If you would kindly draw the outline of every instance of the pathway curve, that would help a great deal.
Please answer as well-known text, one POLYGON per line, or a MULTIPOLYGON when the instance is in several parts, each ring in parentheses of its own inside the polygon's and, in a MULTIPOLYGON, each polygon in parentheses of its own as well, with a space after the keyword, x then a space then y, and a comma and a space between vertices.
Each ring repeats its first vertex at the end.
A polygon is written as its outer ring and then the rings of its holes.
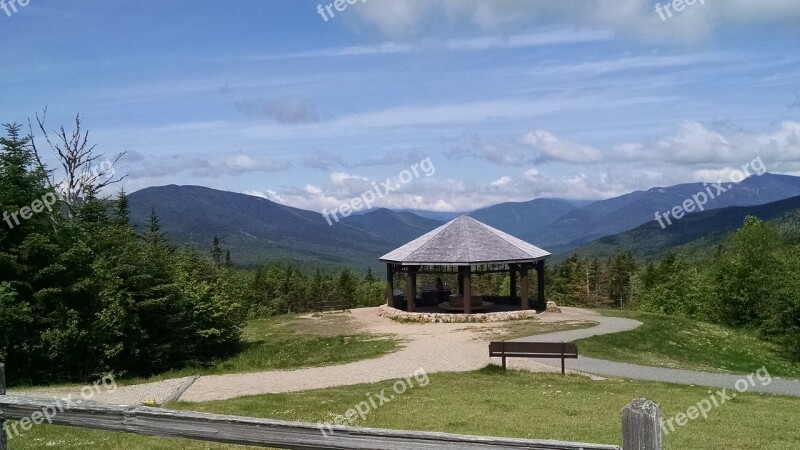
MULTIPOLYGON (((567 360, 566 367, 571 370, 605 376, 642 380, 735 389, 736 383, 748 375, 732 375, 645 366, 579 356, 578 360, 567 360)), ((567 342, 602 334, 629 331, 639 327, 641 323, 635 320, 597 315, 591 312, 575 308, 562 308, 564 314, 576 320, 593 320, 600 324, 596 327, 587 329, 566 331, 518 339, 514 341, 529 342, 567 342)), ((800 380, 783 379, 772 377, 768 384, 762 385, 756 377, 753 382, 747 381, 748 391, 800 397, 800 380)), ((560 360, 535 360, 541 364, 547 364, 560 367, 560 360)), ((739 387, 744 388, 745 384, 740 382, 739 387)))
MULTIPOLYGON (((153 399, 159 402, 178 398, 182 401, 197 402, 228 399, 248 395, 291 392, 404 378, 421 368, 427 373, 469 371, 480 369, 493 361, 489 358, 486 338, 474 329, 498 326, 503 324, 424 324, 400 323, 378 316, 377 308, 353 309, 352 314, 366 333, 398 335, 405 343, 404 347, 396 352, 376 358, 339 365, 241 374, 202 376, 192 383, 193 379, 181 379, 136 386, 122 387, 112 395, 98 395, 94 400, 115 403, 138 404, 153 399)), ((742 376, 719 374, 644 366, 584 357, 566 362, 567 371, 595 376, 655 381, 733 389, 742 376)), ((603 316, 590 311, 574 308, 562 308, 562 314, 545 313, 539 316, 541 322, 592 321, 599 325, 590 328, 564 331, 517 339, 517 341, 566 342, 598 335, 629 331, 643 325, 635 320, 603 316)), ((800 397, 800 380, 773 379, 768 385, 749 386, 751 391, 800 397)), ((560 372, 560 360, 517 359, 508 359, 508 367, 538 372, 560 372)), ((56 392, 25 392, 30 395, 42 394, 53 395, 66 393, 69 389, 56 392)))
MULTIPOLYGON (((378 358, 359 361, 341 365, 268 372, 200 377, 181 397, 181 401, 196 402, 225 399, 246 395, 291 392, 345 385, 377 382, 405 377, 422 368, 427 373, 477 370, 490 363, 486 341, 480 340, 480 335, 469 329, 489 326, 486 324, 425 324, 401 323, 379 316, 376 308, 352 309, 353 316, 361 323, 366 333, 397 335, 407 343, 401 350, 378 358)), ((553 366, 538 362, 529 361, 531 370, 546 372, 557 371, 553 366)))

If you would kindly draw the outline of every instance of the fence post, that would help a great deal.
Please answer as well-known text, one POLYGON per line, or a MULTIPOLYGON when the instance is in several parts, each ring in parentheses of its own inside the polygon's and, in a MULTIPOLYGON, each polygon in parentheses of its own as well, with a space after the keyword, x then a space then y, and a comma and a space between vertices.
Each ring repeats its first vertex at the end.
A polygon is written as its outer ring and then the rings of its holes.
MULTIPOLYGON (((0 450, 8 450, 7 434, 6 429, 6 422, 0 418, 0 450)), ((5 365, 3 363, 0 363, 0 396, 6 395, 5 365)))
POLYGON ((623 408, 622 415, 623 450, 662 450, 663 441, 661 425, 662 417, 661 411, 659 405, 652 401, 644 399, 638 399, 633 401, 623 408))

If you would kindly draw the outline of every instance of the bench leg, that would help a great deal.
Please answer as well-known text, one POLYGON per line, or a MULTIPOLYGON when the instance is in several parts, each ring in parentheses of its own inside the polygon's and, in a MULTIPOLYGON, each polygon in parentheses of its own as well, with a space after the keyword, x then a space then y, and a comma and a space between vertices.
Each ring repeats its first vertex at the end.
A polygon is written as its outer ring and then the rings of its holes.
POLYGON ((502 358, 502 365, 503 371, 506 371, 506 358, 504 355, 502 358))
POLYGON ((562 362, 561 368, 562 370, 562 375, 565 375, 565 359, 562 354, 561 362, 562 362))

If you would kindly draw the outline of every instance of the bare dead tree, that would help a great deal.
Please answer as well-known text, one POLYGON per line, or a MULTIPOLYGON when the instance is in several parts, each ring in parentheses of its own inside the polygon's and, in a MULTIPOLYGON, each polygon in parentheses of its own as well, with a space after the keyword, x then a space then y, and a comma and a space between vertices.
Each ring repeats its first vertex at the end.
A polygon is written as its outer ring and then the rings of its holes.
MULTIPOLYGON (((56 182, 53 171, 50 172, 50 185, 59 193, 64 203, 68 206, 70 217, 74 214, 81 200, 87 197, 96 195, 109 186, 120 182, 128 176, 116 177, 115 165, 127 152, 123 152, 116 155, 113 160, 107 158, 98 163, 106 155, 95 153, 96 145, 89 145, 89 132, 83 130, 80 114, 76 115, 74 131, 69 132, 62 126, 57 130, 51 131, 56 135, 52 140, 45 126, 47 107, 42 113, 35 116, 38 128, 42 133, 46 142, 56 157, 63 171, 63 180, 56 182)), ((39 165, 44 167, 41 161, 41 156, 34 137, 33 128, 29 121, 29 126, 31 130, 31 144, 39 165)))

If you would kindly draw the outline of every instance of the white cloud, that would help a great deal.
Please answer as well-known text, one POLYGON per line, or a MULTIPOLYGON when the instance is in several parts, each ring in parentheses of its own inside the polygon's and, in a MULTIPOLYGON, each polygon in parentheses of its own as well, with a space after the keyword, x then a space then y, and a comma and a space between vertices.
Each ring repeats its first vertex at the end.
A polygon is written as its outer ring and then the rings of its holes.
POLYGON ((254 157, 239 151, 232 154, 198 155, 177 154, 162 156, 157 156, 134 151, 127 154, 120 162, 123 170, 133 179, 147 178, 151 179, 166 176, 177 176, 181 174, 187 174, 200 178, 214 178, 222 176, 235 176, 253 172, 272 172, 284 170, 292 167, 288 162, 276 160, 268 157, 254 157))
POLYGON ((395 38, 417 36, 434 28, 438 32, 462 33, 466 31, 486 31, 523 29, 547 23, 562 23, 583 26, 603 27, 632 37, 681 43, 695 42, 711 35, 716 29, 732 24, 773 23, 800 24, 800 4, 794 0, 735 0, 698 2, 664 21, 656 11, 652 0, 587 0, 579 2, 559 2, 548 0, 494 0, 490 2, 477 0, 371 0, 355 10, 362 23, 395 38))
POLYGON ((766 161, 800 161, 800 123, 785 121, 775 131, 758 133, 742 131, 729 132, 712 130, 705 125, 695 121, 685 121, 676 128, 672 135, 647 143, 627 143, 616 146, 613 153, 617 159, 631 161, 658 161, 685 164, 716 163, 744 163, 759 155, 766 161))
POLYGON ((684 121, 676 126, 671 133, 663 137, 643 142, 630 142, 617 144, 606 150, 557 136, 545 130, 531 131, 518 139, 503 137, 483 138, 476 133, 469 133, 457 138, 444 141, 450 145, 443 153, 449 158, 456 159, 470 157, 488 161, 501 166, 511 166, 525 164, 562 163, 579 166, 590 164, 636 162, 682 164, 690 167, 702 164, 713 164, 744 163, 759 155, 766 161, 777 162, 800 162, 800 122, 783 121, 775 130, 758 133, 744 131, 726 123, 720 125, 721 130, 716 130, 696 121, 684 121))
POLYGON ((596 162, 600 160, 602 155, 598 149, 567 140, 560 139, 551 133, 541 130, 526 134, 522 139, 524 143, 534 150, 536 154, 533 159, 533 162, 545 162, 556 161, 580 164, 596 162))

